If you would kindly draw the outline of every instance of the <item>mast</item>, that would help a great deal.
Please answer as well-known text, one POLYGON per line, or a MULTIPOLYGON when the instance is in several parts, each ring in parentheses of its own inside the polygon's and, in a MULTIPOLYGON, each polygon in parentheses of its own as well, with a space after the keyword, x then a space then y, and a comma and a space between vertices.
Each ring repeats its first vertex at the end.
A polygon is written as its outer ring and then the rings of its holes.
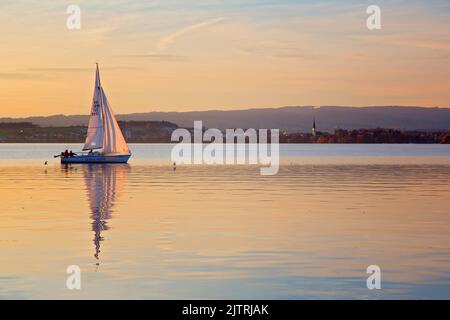
MULTIPOLYGON (((98 78, 98 86, 100 101, 101 119, 104 130, 106 128, 105 123, 105 119, 103 103, 103 92, 101 84, 101 80, 100 75, 98 63, 96 63, 96 70, 98 78)), ((103 145, 105 141, 105 135, 103 130, 103 145)))
POLYGON ((101 81, 100 77, 99 68, 98 62, 96 62, 96 71, 98 75, 98 83, 100 89, 101 86, 101 81))
POLYGON ((103 147, 104 135, 104 126, 105 126, 103 109, 102 102, 100 78, 99 69, 97 64, 93 98, 91 111, 89 121, 87 133, 85 143, 83 150, 89 150, 100 149, 103 147))

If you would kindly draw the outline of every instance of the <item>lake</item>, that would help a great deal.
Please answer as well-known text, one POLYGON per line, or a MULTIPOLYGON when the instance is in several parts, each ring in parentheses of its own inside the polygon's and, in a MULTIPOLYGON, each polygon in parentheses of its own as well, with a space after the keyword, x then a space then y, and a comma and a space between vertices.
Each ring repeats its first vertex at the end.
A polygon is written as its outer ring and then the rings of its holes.
POLYGON ((170 160, 171 144, 130 144, 133 155, 128 165, 79 165, 63 166, 52 156, 67 148, 79 151, 81 145, 38 144, 0 144, 0 299, 101 299, 411 299, 450 298, 450 145, 280 145, 281 164, 278 175, 262 177, 256 165, 179 165, 175 171, 170 160), (68 290, 66 268, 75 264, 81 268, 82 290, 68 290), (371 264, 381 268, 381 290, 367 290, 367 269, 371 264))

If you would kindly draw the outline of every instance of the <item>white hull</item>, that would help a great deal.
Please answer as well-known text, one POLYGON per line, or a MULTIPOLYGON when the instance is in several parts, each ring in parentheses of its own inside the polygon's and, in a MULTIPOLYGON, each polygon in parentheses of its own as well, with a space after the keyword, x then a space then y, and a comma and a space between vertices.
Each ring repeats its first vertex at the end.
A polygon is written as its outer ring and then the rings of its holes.
POLYGON ((127 163, 128 160, 131 156, 131 154, 121 155, 104 155, 96 153, 91 154, 83 155, 78 155, 70 157, 61 157, 61 164, 78 163, 127 163))

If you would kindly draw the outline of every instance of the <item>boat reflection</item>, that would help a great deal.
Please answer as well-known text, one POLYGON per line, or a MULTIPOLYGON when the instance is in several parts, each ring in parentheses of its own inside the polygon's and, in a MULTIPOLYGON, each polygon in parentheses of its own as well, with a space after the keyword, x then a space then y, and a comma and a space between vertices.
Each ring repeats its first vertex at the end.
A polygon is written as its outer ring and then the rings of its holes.
POLYGON ((93 242, 95 246, 95 250, 94 257, 99 260, 101 243, 104 239, 101 232, 109 230, 108 221, 112 216, 113 208, 117 201, 124 187, 130 168, 128 164, 92 164, 90 165, 83 165, 83 171, 92 222, 92 231, 94 231, 94 237, 93 242))

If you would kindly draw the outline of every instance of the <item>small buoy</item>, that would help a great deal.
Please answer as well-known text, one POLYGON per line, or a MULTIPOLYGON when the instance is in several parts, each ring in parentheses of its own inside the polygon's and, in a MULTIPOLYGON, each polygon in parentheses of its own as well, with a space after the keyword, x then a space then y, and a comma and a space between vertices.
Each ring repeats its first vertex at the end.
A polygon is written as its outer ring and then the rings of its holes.
POLYGON ((48 161, 45 161, 44 165, 47 165, 48 163, 48 161))
POLYGON ((174 162, 173 165, 173 169, 175 172, 176 168, 176 162, 174 162))

